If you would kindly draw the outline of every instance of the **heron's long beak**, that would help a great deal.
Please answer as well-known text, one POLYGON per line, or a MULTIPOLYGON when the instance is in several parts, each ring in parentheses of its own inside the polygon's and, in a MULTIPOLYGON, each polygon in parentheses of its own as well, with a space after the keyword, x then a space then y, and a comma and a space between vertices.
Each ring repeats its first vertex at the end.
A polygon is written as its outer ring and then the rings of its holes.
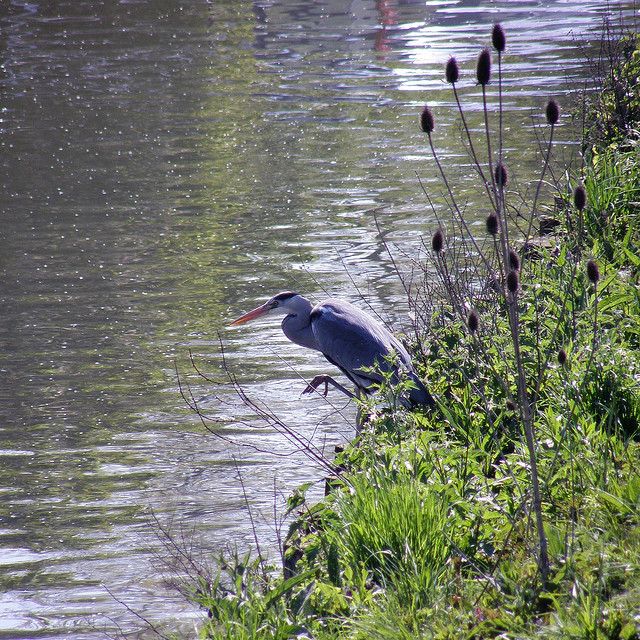
POLYGON ((265 304, 249 312, 230 323, 229 327, 230 326, 241 324, 264 315, 270 311, 271 307, 265 304))

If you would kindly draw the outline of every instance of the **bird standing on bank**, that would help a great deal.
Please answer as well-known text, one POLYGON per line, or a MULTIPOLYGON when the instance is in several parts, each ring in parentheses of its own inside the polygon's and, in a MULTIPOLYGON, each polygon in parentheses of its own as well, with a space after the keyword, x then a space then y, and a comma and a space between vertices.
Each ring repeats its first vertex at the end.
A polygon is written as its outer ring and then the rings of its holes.
POLYGON ((338 367, 356 386, 355 395, 327 375, 316 376, 306 389, 307 394, 324 383, 324 396, 327 392, 329 383, 350 397, 371 393, 385 378, 379 371, 391 373, 391 384, 398 384, 400 369, 404 371, 413 384, 407 391, 405 401, 410 406, 434 406, 434 399, 414 371, 407 351, 397 338, 378 321, 348 302, 332 298, 313 306, 309 300, 299 294, 291 292, 282 292, 274 296, 262 305, 233 321, 230 325, 237 325, 270 313, 286 314, 281 324, 282 329, 287 338, 295 343, 321 352, 329 362, 338 367), (393 364, 389 359, 395 355, 398 364, 393 364))

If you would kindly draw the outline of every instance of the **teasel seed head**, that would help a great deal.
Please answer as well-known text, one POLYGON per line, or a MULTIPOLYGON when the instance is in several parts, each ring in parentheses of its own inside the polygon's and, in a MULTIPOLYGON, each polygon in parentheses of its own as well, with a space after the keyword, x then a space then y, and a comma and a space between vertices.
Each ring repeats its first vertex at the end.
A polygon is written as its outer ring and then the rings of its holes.
POLYGON ((517 271, 519 270, 520 266, 519 258, 517 253, 513 250, 509 250, 509 265, 512 270, 517 271))
POLYGON ((444 240, 442 231, 439 228, 435 233, 432 238, 432 248, 434 253, 438 254, 442 252, 443 248, 444 240))
POLYGON ((434 119, 432 114, 428 106, 425 106, 422 112, 421 117, 421 125, 422 129, 425 133, 430 134, 434 129, 434 119))
POLYGON ((506 168, 501 163, 496 166, 495 173, 495 179, 496 183, 499 187, 503 187, 506 185, 508 177, 506 168))
POLYGON ((476 69, 476 74, 477 80, 480 85, 485 85, 489 83, 490 77, 491 64, 490 53, 488 49, 483 49, 478 57, 476 69))
POLYGON ((448 83, 454 84, 458 81, 459 75, 459 70, 457 62, 455 57, 451 57, 447 63, 446 67, 445 76, 448 83))
POLYGON ((586 267, 588 279, 594 284, 595 284, 599 281, 600 277, 598 266, 594 260, 588 260, 586 267))
POLYGON ((507 274, 506 278, 506 282, 507 288, 511 293, 515 293, 518 289, 519 285, 519 280, 517 271, 511 269, 507 274))
POLYGON ((473 334, 477 331, 479 324, 479 318, 477 312, 474 310, 472 310, 468 317, 467 321, 467 325, 471 333, 473 334))
POLYGON ((545 108, 545 113, 548 124, 552 125, 556 124, 559 118, 559 108, 557 103, 552 97, 548 102, 545 108))
POLYGON ((492 213, 486 218, 486 225, 487 233, 493 236, 497 235, 498 229, 498 218, 496 214, 492 213))
POLYGON ((504 32, 500 24, 494 24, 492 31, 492 43, 495 50, 499 52, 503 52, 506 44, 506 40, 504 32))
POLYGON ((557 356, 557 360, 560 365, 563 366, 566 364, 567 359, 567 355, 565 350, 561 348, 558 352, 557 356))
POLYGON ((577 210, 581 211, 585 208, 586 204, 586 191, 583 185, 579 184, 574 191, 574 205, 577 210))

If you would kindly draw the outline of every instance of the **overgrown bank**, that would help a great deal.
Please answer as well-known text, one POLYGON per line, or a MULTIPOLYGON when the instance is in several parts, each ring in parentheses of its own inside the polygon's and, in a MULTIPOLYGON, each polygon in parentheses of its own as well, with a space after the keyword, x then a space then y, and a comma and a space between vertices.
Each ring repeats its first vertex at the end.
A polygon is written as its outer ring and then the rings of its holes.
MULTIPOLYGON (((635 36, 616 42, 618 54, 610 57, 601 91, 585 111, 584 165, 554 180, 555 209, 542 209, 544 185, 554 176, 551 166, 554 131, 560 115, 554 100, 547 105, 540 134, 543 163, 539 184, 527 201, 509 191, 509 168, 502 155, 500 131, 489 131, 479 143, 466 128, 462 106, 460 117, 489 211, 483 234, 469 231, 443 169, 441 175, 451 210, 415 265, 424 275, 418 286, 405 282, 416 321, 414 345, 421 371, 438 398, 438 409, 425 415, 367 405, 370 419, 358 442, 335 460, 341 470, 324 502, 307 505, 303 489, 291 498, 291 508, 301 511, 291 528, 283 567, 272 567, 250 556, 224 558, 214 579, 202 573, 192 596, 210 615, 202 635, 213 638, 398 638, 599 638, 632 640, 640 638, 640 254, 640 92, 640 57, 635 36), (542 227, 554 230, 541 238, 542 227)), ((488 49, 479 55, 475 79, 484 92, 498 85, 506 37, 498 27, 492 33, 493 59, 499 62, 495 77, 488 49)), ((428 107, 420 119, 428 145, 438 120, 428 107)), ((453 59, 445 70, 455 96, 460 71, 453 59)), ((501 109, 499 94, 492 108, 501 109)))

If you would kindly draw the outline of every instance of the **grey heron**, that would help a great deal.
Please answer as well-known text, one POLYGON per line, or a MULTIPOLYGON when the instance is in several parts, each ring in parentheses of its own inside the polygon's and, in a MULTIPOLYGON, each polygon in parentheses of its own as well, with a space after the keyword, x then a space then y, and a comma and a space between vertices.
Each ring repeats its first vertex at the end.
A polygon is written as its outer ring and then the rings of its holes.
POLYGON ((333 298, 328 299, 314 306, 308 299, 297 293, 282 292, 270 298, 267 302, 230 323, 235 326, 269 313, 285 315, 281 326, 286 337, 294 343, 321 352, 328 361, 340 369, 355 385, 356 395, 351 392, 327 375, 317 375, 303 392, 308 393, 324 384, 324 395, 328 394, 328 383, 351 397, 369 393, 385 378, 380 372, 391 373, 391 384, 399 382, 399 370, 403 369, 412 383, 406 394, 405 403, 411 406, 434 406, 434 399, 414 371, 409 353, 397 338, 381 323, 349 302, 333 298), (394 356, 397 364, 393 364, 394 356))

